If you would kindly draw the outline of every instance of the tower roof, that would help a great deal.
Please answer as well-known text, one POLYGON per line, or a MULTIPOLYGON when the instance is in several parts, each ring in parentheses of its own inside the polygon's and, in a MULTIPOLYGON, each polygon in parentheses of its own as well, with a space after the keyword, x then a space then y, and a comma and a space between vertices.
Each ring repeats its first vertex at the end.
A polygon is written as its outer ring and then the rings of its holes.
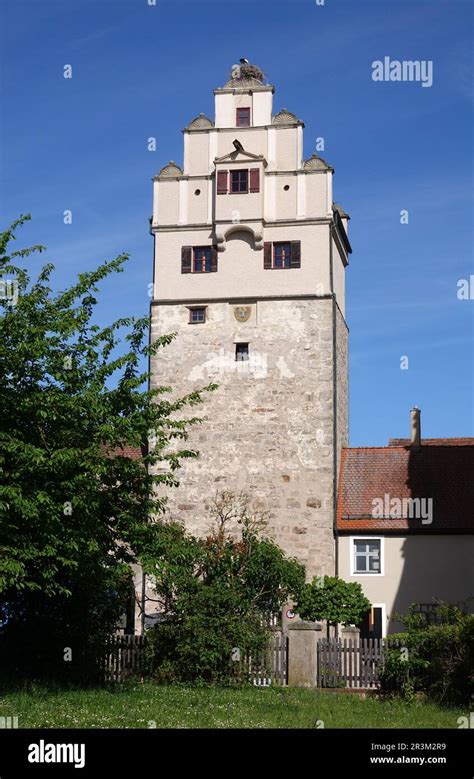
POLYGON ((273 116, 272 121, 273 124, 288 124, 299 123, 300 121, 296 115, 284 108, 279 112, 273 116))
POLYGON ((199 115, 192 120, 189 124, 186 129, 201 129, 214 127, 214 123, 210 118, 206 117, 204 113, 200 113, 199 115))
POLYGON ((304 169, 309 170, 334 170, 324 159, 320 157, 316 154, 314 154, 304 162, 304 169))
POLYGON ((173 161, 168 162, 160 171, 156 178, 171 178, 181 176, 183 175, 183 169, 173 161))

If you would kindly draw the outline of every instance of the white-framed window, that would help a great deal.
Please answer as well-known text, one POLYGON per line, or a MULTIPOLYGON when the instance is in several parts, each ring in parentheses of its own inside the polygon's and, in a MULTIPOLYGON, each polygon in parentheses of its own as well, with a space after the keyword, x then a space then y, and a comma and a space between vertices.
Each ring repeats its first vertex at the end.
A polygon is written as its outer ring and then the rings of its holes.
POLYGON ((384 541, 383 537, 364 536, 358 537, 351 537, 351 576, 384 576, 384 541))

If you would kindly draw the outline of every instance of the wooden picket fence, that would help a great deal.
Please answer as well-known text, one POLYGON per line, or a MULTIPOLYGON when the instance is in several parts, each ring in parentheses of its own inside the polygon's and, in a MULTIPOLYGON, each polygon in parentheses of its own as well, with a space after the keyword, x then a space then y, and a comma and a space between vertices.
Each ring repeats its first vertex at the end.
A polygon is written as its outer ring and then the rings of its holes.
POLYGON ((245 659, 241 674, 245 676, 256 686, 266 686, 275 685, 282 686, 287 685, 288 679, 288 637, 279 630, 273 630, 271 634, 267 651, 255 658, 250 657, 245 659))
MULTIPOLYGON (((386 641, 377 639, 321 639, 317 643, 317 678, 314 683, 321 688, 372 689, 378 687, 380 670, 383 666, 387 646, 386 641)), ((111 637, 104 648, 101 664, 101 668, 104 680, 110 682, 122 682, 132 676, 140 676, 146 673, 146 636, 115 635, 111 637)), ((258 657, 243 657, 240 662, 240 673, 242 680, 246 679, 256 686, 263 687, 273 685, 284 686, 288 684, 288 635, 275 628, 271 633, 268 649, 258 657)))
POLYGON ((272 636, 269 649, 270 659, 274 684, 281 686, 287 685, 288 681, 288 636, 280 631, 275 631, 272 636))
MULTIPOLYGON (((147 669, 146 660, 146 637, 138 635, 116 635, 109 638, 104 648, 101 661, 101 669, 104 680, 108 682, 121 682, 132 676, 139 676, 145 673, 147 669)), ((256 657, 243 657, 240 664, 240 674, 243 679, 247 679, 256 686, 286 685, 288 677, 287 667, 288 659, 288 637, 278 630, 272 630, 267 651, 256 657)))
POLYGON ((379 687, 379 672, 384 663, 386 644, 383 639, 331 639, 318 639, 317 685, 320 687, 331 688, 369 689, 379 687))
POLYGON ((146 669, 146 654, 145 652, 146 640, 145 636, 139 635, 115 635, 110 637, 105 646, 101 662, 101 669, 105 681, 110 682, 122 682, 127 678, 133 676, 142 675, 146 669))

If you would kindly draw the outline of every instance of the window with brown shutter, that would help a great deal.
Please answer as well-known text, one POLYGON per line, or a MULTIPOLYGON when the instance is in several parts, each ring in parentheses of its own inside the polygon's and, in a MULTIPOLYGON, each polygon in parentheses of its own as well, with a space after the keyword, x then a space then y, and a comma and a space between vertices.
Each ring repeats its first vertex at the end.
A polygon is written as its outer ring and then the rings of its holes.
POLYGON ((192 247, 183 246, 181 252, 181 273, 192 273, 192 247))
POLYGON ((301 241, 287 241, 285 242, 265 242, 264 247, 264 269, 280 269, 301 268, 301 241))
POLYGON ((290 268, 301 268, 301 241, 291 241, 291 251, 290 268))
POLYGON ((260 190, 260 171, 257 167, 256 169, 250 169, 250 193, 258 193, 260 190))
POLYGON ((217 272, 218 268, 218 254, 216 246, 203 246, 199 247, 182 247, 181 256, 181 273, 204 273, 217 272))
POLYGON ((218 268, 218 254, 217 247, 213 245, 211 255, 211 272, 217 272, 218 268))
POLYGON ((270 242, 265 242, 264 245, 264 269, 271 269, 272 267, 272 243, 270 242))
POLYGON ((228 171, 217 171, 217 194, 227 194, 228 190, 228 171))

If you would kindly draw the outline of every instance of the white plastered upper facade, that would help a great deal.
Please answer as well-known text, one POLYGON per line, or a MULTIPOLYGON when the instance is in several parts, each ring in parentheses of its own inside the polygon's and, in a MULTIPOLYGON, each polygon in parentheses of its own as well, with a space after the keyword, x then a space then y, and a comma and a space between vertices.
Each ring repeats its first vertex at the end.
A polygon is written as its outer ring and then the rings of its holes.
MULTIPOLYGON (((287 108, 273 113, 274 88, 255 79, 231 78, 225 87, 215 90, 215 117, 199 115, 183 130, 184 140, 183 166, 172 162, 165 166, 154 179, 153 212, 151 230, 155 238, 155 272, 154 301, 186 300, 249 296, 260 297, 277 295, 336 294, 339 307, 344 314, 344 270, 348 260, 348 242, 331 240, 331 229, 335 229, 333 197, 333 168, 316 154, 304 161, 303 146, 304 123, 287 108), (181 273, 181 246, 218 246, 218 273, 181 273), (301 240, 301 266, 296 268, 264 269, 263 247, 266 242, 284 242, 301 240), (258 190, 241 193, 230 192, 218 193, 218 173, 258 169, 258 190), (240 126, 242 110, 248 126, 240 126), (331 256, 333 269, 330 274, 331 256)), ((347 217, 339 215, 339 233, 347 230, 347 217)))

